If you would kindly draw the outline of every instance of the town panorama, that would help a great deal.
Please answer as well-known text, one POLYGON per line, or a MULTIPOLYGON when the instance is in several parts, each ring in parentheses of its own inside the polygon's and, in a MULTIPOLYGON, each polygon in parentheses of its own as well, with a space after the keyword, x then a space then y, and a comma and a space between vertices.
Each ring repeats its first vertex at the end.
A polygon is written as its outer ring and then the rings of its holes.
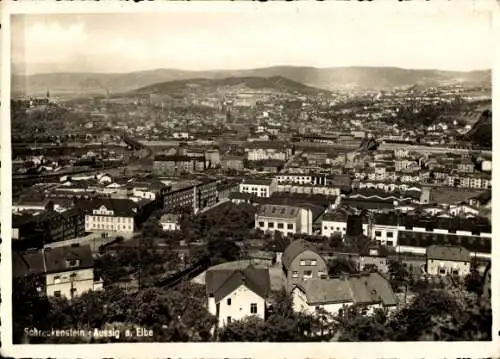
POLYGON ((14 343, 37 344, 144 342, 351 342, 374 341, 472 341, 492 339, 491 268, 492 103, 490 70, 466 71, 423 70, 395 67, 322 67, 274 66, 245 70, 191 71, 165 69, 124 73, 86 72, 12 73, 11 108, 12 190, 12 318, 14 343))

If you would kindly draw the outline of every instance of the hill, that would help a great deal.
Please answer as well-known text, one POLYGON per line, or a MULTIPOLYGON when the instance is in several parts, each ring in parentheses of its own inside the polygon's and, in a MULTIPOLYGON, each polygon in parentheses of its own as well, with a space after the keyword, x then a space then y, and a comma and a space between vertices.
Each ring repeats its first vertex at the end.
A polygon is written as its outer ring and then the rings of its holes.
POLYGON ((208 92, 242 90, 258 90, 268 92, 306 94, 313 95, 326 94, 330 92, 312 87, 293 81, 281 76, 267 77, 269 78, 259 77, 233 77, 218 79, 193 79, 172 81, 155 84, 138 89, 132 92, 139 94, 162 94, 202 92, 208 92))
POLYGON ((463 136, 462 140, 471 142, 476 145, 483 147, 492 147, 492 112, 489 110, 485 110, 481 115, 477 121, 467 133, 463 136))
POLYGON ((13 92, 20 95, 31 94, 44 94, 48 89, 52 93, 71 94, 104 93, 108 91, 112 93, 119 93, 126 92, 154 84, 171 81, 191 79, 221 79, 233 77, 261 77, 268 78, 278 76, 313 87, 329 90, 341 87, 355 87, 377 89, 391 88, 403 86, 419 85, 432 86, 453 82, 463 82, 477 84, 491 84, 491 71, 454 72, 435 70, 416 70, 391 67, 336 67, 326 68, 283 66, 270 67, 246 70, 193 71, 188 71, 172 69, 162 69, 119 74, 81 73, 56 73, 38 74, 26 76, 13 74, 12 78, 13 92))

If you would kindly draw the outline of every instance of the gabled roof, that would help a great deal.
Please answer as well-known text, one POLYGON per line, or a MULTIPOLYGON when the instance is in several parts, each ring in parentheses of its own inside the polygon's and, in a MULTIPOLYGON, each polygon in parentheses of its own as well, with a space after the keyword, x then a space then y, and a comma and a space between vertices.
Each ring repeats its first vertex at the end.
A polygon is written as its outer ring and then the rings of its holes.
POLYGON ((380 303, 386 306, 393 306, 397 304, 396 298, 388 281, 378 273, 372 273, 366 274, 360 274, 324 279, 317 278, 311 279, 297 285, 306 295, 308 304, 312 305, 342 303, 367 304, 365 305, 380 303))
POLYGON ((427 248, 426 252, 427 256, 427 259, 436 260, 457 261, 466 262, 470 262, 470 252, 463 247, 459 246, 448 246, 432 245, 427 248))
POLYGON ((89 268, 93 267, 93 259, 90 247, 90 245, 85 245, 76 247, 67 246, 63 247, 47 248, 44 250, 47 273, 63 272, 69 270, 89 268), (69 267, 68 262, 75 260, 79 262, 76 267, 69 267))
POLYGON ((137 212, 137 204, 133 201, 129 199, 113 198, 95 198, 93 199, 80 199, 75 202, 75 206, 80 209, 87 213, 92 213, 92 211, 98 209, 102 206, 105 206, 109 210, 113 210, 115 216, 126 217, 134 217, 137 212))
POLYGON ((263 298, 267 297, 270 291, 270 283, 269 270, 266 268, 256 268, 250 263, 246 268, 228 269, 209 269, 206 273, 205 282, 206 280, 206 290, 208 295, 213 295, 217 303, 242 285, 263 298))
POLYGON ((282 257, 282 263, 284 267, 288 269, 293 260, 300 254, 305 251, 308 250, 319 254, 316 248, 313 244, 302 239, 300 239, 292 242, 285 250, 282 257))

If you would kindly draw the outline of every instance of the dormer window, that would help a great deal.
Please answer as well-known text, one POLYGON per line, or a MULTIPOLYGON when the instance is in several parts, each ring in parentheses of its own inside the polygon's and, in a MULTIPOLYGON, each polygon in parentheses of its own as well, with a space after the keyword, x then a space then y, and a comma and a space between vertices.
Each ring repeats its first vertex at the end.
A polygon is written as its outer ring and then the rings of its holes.
POLYGON ((75 267, 79 266, 79 262, 81 261, 78 260, 68 260, 66 261, 69 268, 70 267, 75 267))

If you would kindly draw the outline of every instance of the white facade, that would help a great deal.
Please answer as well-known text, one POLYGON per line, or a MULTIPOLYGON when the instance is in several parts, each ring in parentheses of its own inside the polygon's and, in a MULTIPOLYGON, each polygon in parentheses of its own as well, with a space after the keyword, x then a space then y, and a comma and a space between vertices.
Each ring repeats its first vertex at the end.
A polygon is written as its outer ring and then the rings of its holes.
POLYGON ((387 225, 373 224, 372 229, 371 238, 374 238, 378 242, 383 245, 387 245, 396 246, 398 242, 398 227, 396 226, 387 225))
POLYGON ((427 259, 427 272, 432 275, 442 275, 440 276, 452 275, 465 276, 470 273, 470 262, 453 261, 447 260, 427 259))
POLYGON ((132 192, 132 196, 137 197, 143 199, 155 200, 156 198, 156 194, 155 192, 150 190, 147 188, 139 188, 135 187, 137 188, 133 188, 132 192))
POLYGON ((102 281, 94 282, 94 272, 93 268, 88 268, 86 269, 76 269, 72 271, 71 270, 64 272, 46 274, 46 296, 57 296, 69 298, 75 297, 92 290, 102 290, 102 281))
POLYGON ((288 154, 287 150, 273 149, 269 149, 257 148, 255 149, 249 149, 247 155, 248 160, 251 161, 269 160, 270 159, 286 161, 288 158, 288 154))
POLYGON ((321 235, 324 236, 329 237, 334 235, 335 234, 339 234, 343 237, 346 235, 347 223, 343 221, 337 221, 323 220, 322 222, 321 235))
POLYGON ((248 182, 244 182, 239 185, 239 191, 242 193, 248 193, 254 195, 258 197, 270 197, 272 193, 276 192, 276 183, 274 179, 268 184, 260 184, 248 182))
MULTIPOLYGON (((296 287, 292 290, 292 296, 293 310, 296 312, 300 312, 311 315, 315 313, 317 309, 321 309, 326 311, 334 316, 338 315, 340 310, 346 310, 350 306, 355 303, 351 300, 343 302, 330 303, 312 304, 307 303, 307 296, 302 290, 296 287)), ((380 304, 373 304, 367 306, 367 310, 365 315, 372 315, 375 309, 384 307, 380 304)))
POLYGON ((134 217, 119 217, 114 215, 114 211, 108 209, 104 206, 102 206, 98 209, 94 210, 92 215, 85 215, 85 230, 88 232, 119 232, 132 233, 134 230, 134 217))
POLYGON ((255 227, 264 231, 278 231, 286 235, 298 233, 303 233, 312 235, 312 211, 304 208, 300 208, 296 217, 290 218, 270 217, 255 215, 255 227))
POLYGON ((265 315, 265 299, 254 292, 244 285, 240 285, 238 288, 216 303, 214 297, 209 297, 208 302, 208 309, 210 313, 218 318, 218 326, 222 327, 233 321, 241 320, 250 316, 255 316, 264 319, 265 315))
POLYGON ((166 231, 176 231, 180 230, 180 226, 177 222, 173 221, 164 221, 160 222, 161 225, 163 230, 166 231))

